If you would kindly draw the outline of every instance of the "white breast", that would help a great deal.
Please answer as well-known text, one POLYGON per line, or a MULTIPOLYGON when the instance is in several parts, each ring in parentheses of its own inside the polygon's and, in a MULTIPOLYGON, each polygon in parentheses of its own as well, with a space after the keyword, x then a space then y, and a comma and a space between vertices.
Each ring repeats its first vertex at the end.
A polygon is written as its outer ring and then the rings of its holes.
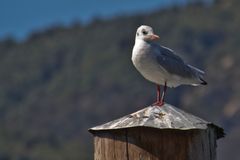
POLYGON ((153 48, 151 48, 150 44, 140 40, 137 40, 135 44, 133 49, 132 56, 132 61, 137 70, 148 80, 157 84, 164 85, 166 79, 168 75, 167 74, 157 63, 153 53, 154 52, 153 48))

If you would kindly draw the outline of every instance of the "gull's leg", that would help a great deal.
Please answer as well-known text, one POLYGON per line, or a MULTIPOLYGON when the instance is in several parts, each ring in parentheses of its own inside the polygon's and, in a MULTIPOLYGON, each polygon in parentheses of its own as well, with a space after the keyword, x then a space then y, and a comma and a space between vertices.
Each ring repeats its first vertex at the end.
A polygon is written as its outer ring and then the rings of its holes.
POLYGON ((160 85, 157 85, 157 102, 156 100, 157 103, 160 102, 161 98, 160 99, 161 95, 160 90, 160 85))
POLYGON ((160 85, 157 85, 157 100, 154 104, 153 102, 153 105, 162 106, 163 104, 161 97, 160 89, 160 85))
POLYGON ((164 90, 163 91, 161 100, 162 104, 163 105, 165 101, 165 96, 167 88, 167 82, 165 80, 164 90))

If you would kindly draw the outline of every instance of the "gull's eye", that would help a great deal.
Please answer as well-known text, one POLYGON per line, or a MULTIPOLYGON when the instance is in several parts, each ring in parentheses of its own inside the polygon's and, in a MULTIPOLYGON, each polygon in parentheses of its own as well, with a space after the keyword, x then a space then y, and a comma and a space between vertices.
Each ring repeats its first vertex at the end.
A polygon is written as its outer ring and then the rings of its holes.
POLYGON ((142 29, 142 33, 145 35, 149 34, 148 33, 147 31, 143 30, 142 29))

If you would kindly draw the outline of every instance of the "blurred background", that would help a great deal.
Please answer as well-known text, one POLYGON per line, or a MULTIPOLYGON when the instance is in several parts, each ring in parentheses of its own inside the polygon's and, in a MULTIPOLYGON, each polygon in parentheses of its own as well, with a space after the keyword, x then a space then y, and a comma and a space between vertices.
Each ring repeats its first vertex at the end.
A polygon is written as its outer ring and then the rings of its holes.
POLYGON ((240 132, 240 62, 240 13, 240 0, 164 0, 154 1, 134 0, 130 1, 126 0, 90 0, 86 1, 78 0, 44 0, 40 1, 24 0, 1 0, 0 5, 0 155, 0 160, 92 160, 93 156, 92 136, 86 129, 131 113, 149 105, 155 100, 155 85, 148 82, 136 71, 131 62, 131 51, 134 44, 135 33, 138 25, 145 24, 152 26, 161 38, 159 43, 175 50, 189 63, 206 71, 206 78, 208 86, 200 87, 182 86, 175 89, 170 89, 167 95, 167 102, 224 128, 227 136, 218 141, 218 160, 239 160, 240 132))

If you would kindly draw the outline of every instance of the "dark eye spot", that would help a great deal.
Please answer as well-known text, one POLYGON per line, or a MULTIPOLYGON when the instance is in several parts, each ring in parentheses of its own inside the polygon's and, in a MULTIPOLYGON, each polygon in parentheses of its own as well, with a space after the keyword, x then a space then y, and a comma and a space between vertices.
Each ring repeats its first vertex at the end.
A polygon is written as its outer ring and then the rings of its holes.
POLYGON ((148 34, 148 32, 144 30, 142 30, 142 32, 144 35, 148 34))

